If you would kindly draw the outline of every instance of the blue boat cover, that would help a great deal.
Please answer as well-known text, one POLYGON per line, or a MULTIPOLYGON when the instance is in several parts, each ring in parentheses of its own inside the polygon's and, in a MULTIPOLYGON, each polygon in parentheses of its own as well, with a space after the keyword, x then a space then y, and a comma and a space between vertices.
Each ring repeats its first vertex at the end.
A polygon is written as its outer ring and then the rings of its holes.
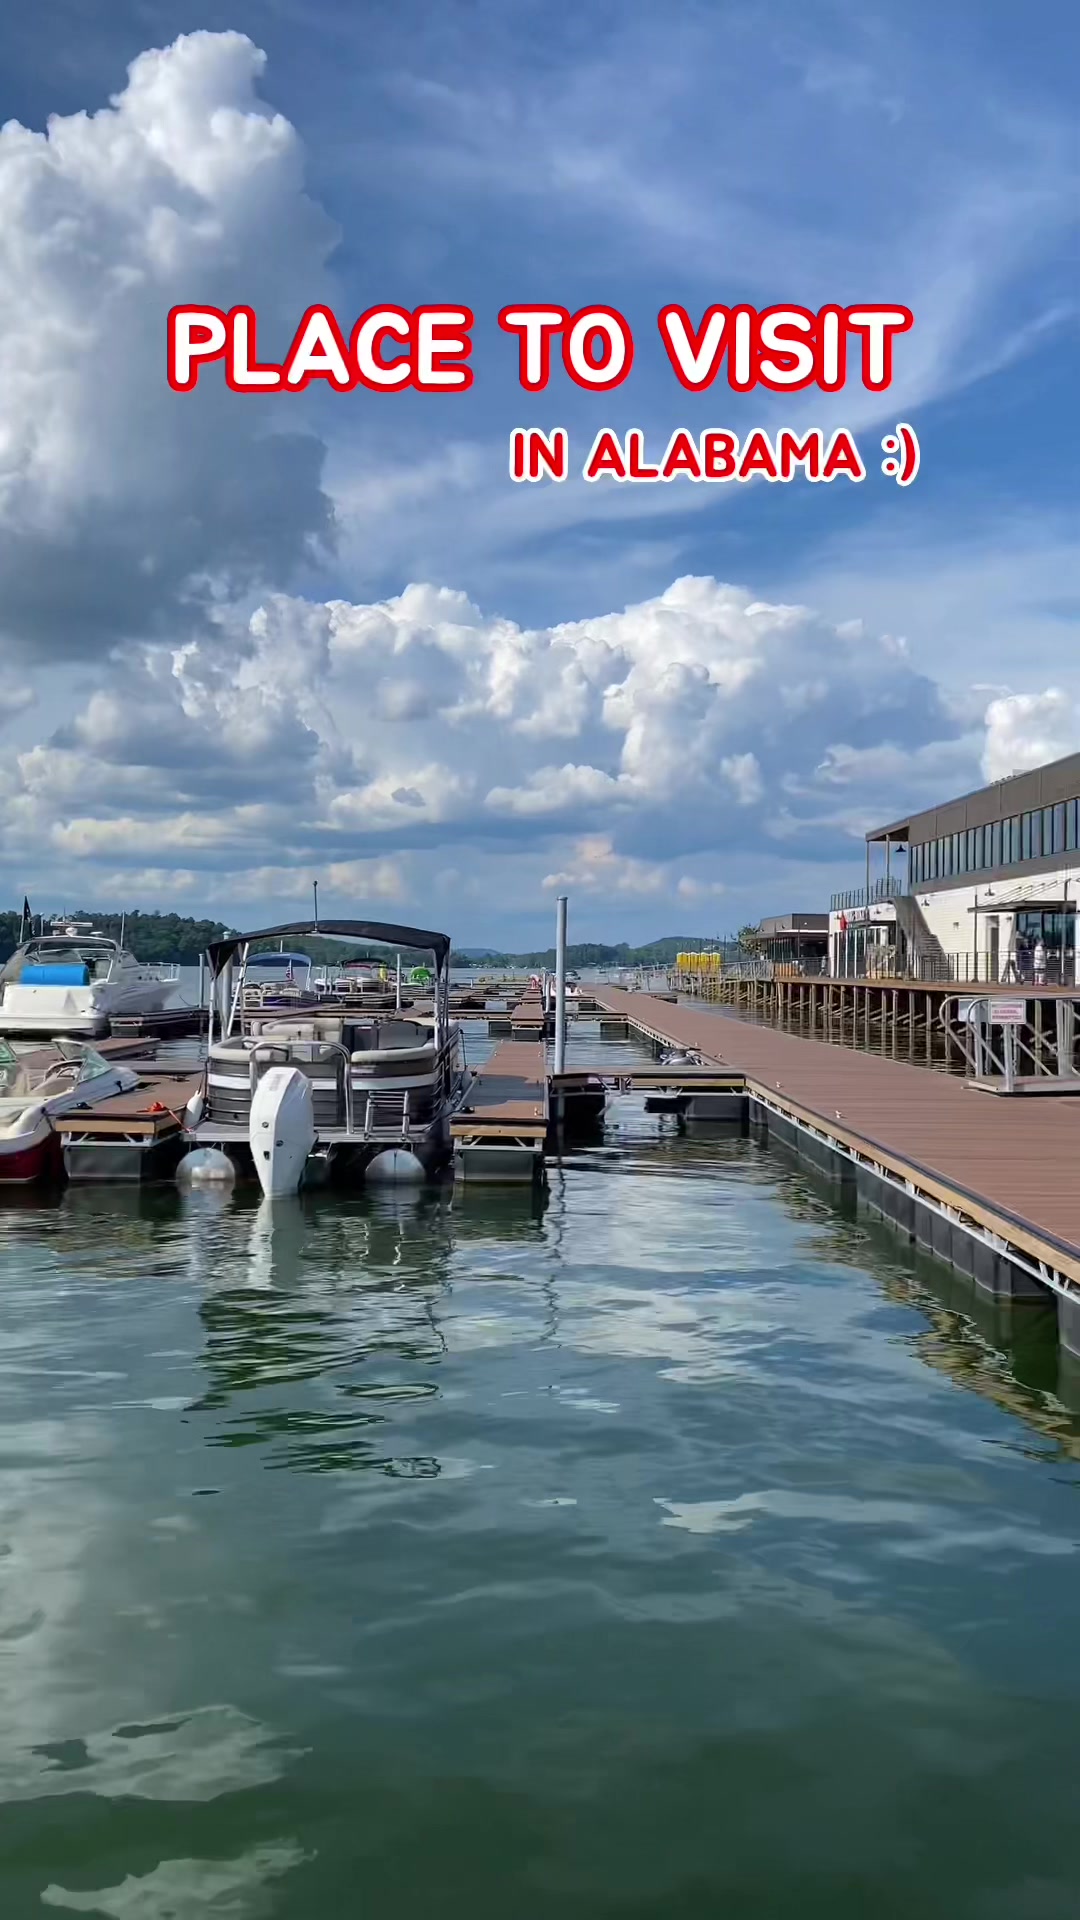
POLYGON ((24 965, 17 984, 31 986, 87 986, 90 982, 90 971, 85 963, 38 963, 24 965))

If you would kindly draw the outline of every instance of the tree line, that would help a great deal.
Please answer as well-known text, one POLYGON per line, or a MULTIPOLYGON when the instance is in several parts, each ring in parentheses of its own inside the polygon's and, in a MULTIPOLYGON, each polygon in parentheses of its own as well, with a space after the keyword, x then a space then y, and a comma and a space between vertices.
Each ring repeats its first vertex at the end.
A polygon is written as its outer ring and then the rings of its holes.
MULTIPOLYGON (((124 945, 144 961, 197 964, 200 955, 210 943, 223 937, 229 930, 222 922, 181 916, 174 913, 148 913, 136 911, 123 916, 124 945)), ((86 923, 110 938, 119 939, 122 921, 119 914, 94 912, 81 909, 66 916, 66 920, 86 923)), ((7 960, 19 944, 22 918, 20 910, 0 912, 0 958, 7 960)), ((41 928, 37 914, 32 918, 32 930, 36 935, 41 928)), ((45 915, 45 933, 51 930, 52 916, 45 915)))
MULTIPOLYGON (((81 909, 66 916, 67 920, 88 923, 110 938, 119 939, 123 927, 124 945, 144 961, 195 965, 208 945, 233 931, 222 922, 159 912, 101 913, 81 909)), ((567 945, 567 965, 573 970, 610 967, 670 967, 678 952, 717 945, 716 939, 700 936, 667 936, 643 945, 580 942, 567 945)), ((555 969, 555 948, 514 953, 474 948, 452 952, 451 966, 474 971, 490 967, 555 969)), ((387 949, 348 943, 307 935, 290 942, 291 950, 307 954, 315 963, 335 964, 348 958, 393 964, 387 949)), ((8 959, 19 943, 22 918, 19 909, 0 912, 0 960, 8 959)), ((411 966, 429 956, 405 949, 402 953, 403 964, 411 966)), ((39 932, 40 921, 34 914, 32 932, 39 932)), ((51 916, 45 916, 45 932, 51 927, 51 916)))

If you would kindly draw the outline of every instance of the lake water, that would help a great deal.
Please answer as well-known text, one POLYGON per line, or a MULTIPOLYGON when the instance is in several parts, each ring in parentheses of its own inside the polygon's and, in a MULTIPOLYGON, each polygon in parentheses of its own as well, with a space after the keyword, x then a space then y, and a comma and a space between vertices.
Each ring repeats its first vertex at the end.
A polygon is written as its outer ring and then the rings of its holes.
POLYGON ((63 1910, 134 1920, 321 1916, 731 1920, 1073 1920, 1079 1895, 1074 1818, 1080 1662, 1077 1652, 1080 1422, 1056 1396, 1053 1319, 1036 1311, 1006 1336, 939 1270, 835 1212, 804 1174, 750 1142, 651 1118, 631 1099, 603 1138, 554 1169, 544 1205, 518 1190, 315 1197, 268 1208, 252 1196, 73 1189, 58 1202, 0 1208, 4 1327, 0 1448, 0 1915, 9 1920, 63 1910))

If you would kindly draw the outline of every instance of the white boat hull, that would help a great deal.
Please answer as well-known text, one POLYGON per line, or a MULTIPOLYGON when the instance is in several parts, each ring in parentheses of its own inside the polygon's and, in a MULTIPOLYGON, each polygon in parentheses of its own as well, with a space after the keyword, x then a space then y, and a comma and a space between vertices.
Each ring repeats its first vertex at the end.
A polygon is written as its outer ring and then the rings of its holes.
POLYGON ((265 1195, 273 1196, 295 1193, 300 1187, 306 1163, 316 1141, 311 1080, 296 1068, 275 1066, 263 1074, 252 1097, 249 1126, 249 1141, 257 1175, 265 1195))
POLYGON ((55 986, 23 986, 15 982, 6 987, 0 1000, 0 1034, 60 1035, 91 1038, 106 1034, 113 1016, 159 1011, 167 1005, 175 990, 175 983, 165 981, 126 984, 122 992, 93 993, 91 988, 55 986))

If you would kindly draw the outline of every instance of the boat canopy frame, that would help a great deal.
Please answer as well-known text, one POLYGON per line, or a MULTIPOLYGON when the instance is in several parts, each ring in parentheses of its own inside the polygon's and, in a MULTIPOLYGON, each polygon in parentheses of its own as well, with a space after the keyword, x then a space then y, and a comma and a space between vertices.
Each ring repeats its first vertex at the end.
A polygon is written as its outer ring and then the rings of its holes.
POLYGON ((387 946, 432 952, 436 968, 436 987, 434 997, 436 1041, 439 1045, 446 1037, 449 1025, 449 983, 451 940, 445 933, 403 925, 370 921, 313 919, 228 935, 208 945, 205 955, 211 978, 208 1045, 213 1043, 215 1001, 220 997, 221 1033, 224 1038, 231 1034, 235 1004, 230 989, 218 987, 224 977, 231 983, 232 967, 239 956, 242 976, 250 963, 256 966, 264 956, 249 953, 253 942, 309 935, 373 941, 387 946))

